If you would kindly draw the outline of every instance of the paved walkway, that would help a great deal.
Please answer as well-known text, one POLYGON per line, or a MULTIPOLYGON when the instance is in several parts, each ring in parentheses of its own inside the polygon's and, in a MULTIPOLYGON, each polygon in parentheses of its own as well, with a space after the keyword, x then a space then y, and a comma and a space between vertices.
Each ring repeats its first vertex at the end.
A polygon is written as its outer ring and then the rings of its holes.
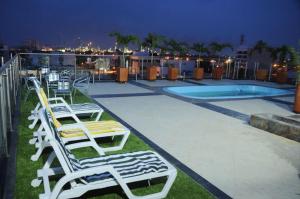
MULTIPOLYGON (((233 114, 227 114, 219 110, 237 113, 248 116, 253 113, 266 112, 287 115, 292 114, 290 105, 261 99, 255 99, 227 101, 209 102, 209 108, 195 104, 162 94, 153 95, 156 89, 161 86, 171 85, 193 85, 195 84, 179 81, 175 82, 161 81, 150 82, 144 81, 137 82, 146 86, 141 87, 137 84, 95 83, 89 90, 89 94, 101 104, 137 130, 201 176, 230 196, 236 198, 300 198, 300 143, 295 142, 249 126, 247 122, 233 114)), ((284 96, 279 98, 284 102, 284 96)), ((288 96, 286 101, 291 101, 288 96)), ((206 84, 212 82, 207 80, 206 84)))

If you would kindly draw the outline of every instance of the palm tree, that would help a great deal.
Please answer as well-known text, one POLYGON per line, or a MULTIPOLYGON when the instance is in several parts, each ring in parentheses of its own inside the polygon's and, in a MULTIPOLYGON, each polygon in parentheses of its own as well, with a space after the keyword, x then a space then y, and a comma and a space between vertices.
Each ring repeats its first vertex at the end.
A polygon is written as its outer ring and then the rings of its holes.
POLYGON ((282 45, 282 46, 275 48, 277 47, 268 47, 268 51, 270 52, 272 60, 274 63, 277 60, 280 65, 284 65, 284 64, 288 58, 292 58, 294 55, 294 48, 291 47, 286 45, 282 45))
POLYGON ((260 55, 263 51, 264 50, 271 52, 270 51, 271 47, 265 42, 262 40, 257 41, 256 43, 250 52, 251 55, 252 53, 258 51, 260 55))
MULTIPOLYGON (((188 53, 190 48, 187 43, 183 42, 179 42, 173 39, 171 39, 167 42, 169 50, 171 51, 174 56, 178 55, 179 56, 184 56, 188 53)), ((179 63, 179 73, 181 76, 182 61, 180 58, 179 63)))
POLYGON ((189 50, 189 47, 187 43, 183 42, 177 42, 176 40, 172 39, 171 38, 168 42, 168 46, 170 51, 172 52, 174 56, 177 55, 179 56, 183 56, 187 54, 189 50))
POLYGON ((290 57, 291 55, 292 48, 286 45, 282 45, 282 46, 278 48, 278 59, 280 60, 278 60, 281 65, 283 65, 286 61, 289 55, 290 57))
POLYGON ((231 44, 227 43, 221 43, 213 42, 209 44, 209 48, 210 52, 214 55, 217 55, 218 57, 218 64, 220 61, 220 55, 218 55, 218 53, 227 48, 231 48, 229 49, 233 50, 233 48, 231 44))
POLYGON ((290 55, 290 59, 289 64, 294 67, 297 67, 297 69, 300 69, 300 53, 296 51, 296 49, 292 47, 290 47, 289 50, 290 55))
POLYGON ((137 44, 139 43, 139 40, 137 36, 133 35, 122 35, 121 33, 115 32, 111 32, 109 35, 109 36, 114 37, 118 45, 122 46, 123 48, 122 53, 123 51, 122 57, 123 57, 122 61, 124 61, 120 64, 123 66, 125 65, 125 48, 127 48, 130 43, 137 44))
POLYGON ((153 57, 155 49, 159 47, 160 43, 164 40, 164 36, 158 35, 154 33, 148 33, 148 34, 143 43, 143 46, 150 48, 151 56, 151 64, 153 64, 153 57))
MULTIPOLYGON (((194 43, 192 47, 192 50, 196 51, 198 54, 198 59, 200 60, 199 63, 201 60, 201 56, 203 53, 207 53, 208 52, 208 48, 204 46, 206 45, 203 43, 196 42, 198 43, 194 43)), ((197 69, 198 67, 198 60, 197 62, 197 69)))

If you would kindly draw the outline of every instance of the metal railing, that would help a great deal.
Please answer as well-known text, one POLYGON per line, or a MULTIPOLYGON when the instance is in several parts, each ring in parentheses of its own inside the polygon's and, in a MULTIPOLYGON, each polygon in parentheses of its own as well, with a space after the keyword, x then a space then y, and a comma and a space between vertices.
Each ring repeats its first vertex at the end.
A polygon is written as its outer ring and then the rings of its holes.
MULTIPOLYGON (((30 70, 34 75, 39 76, 39 72, 42 67, 48 67, 52 70, 60 71, 66 69, 72 72, 75 76, 83 72, 88 71, 92 74, 92 80, 98 80, 115 79, 113 71, 116 67, 123 66, 128 67, 129 71, 129 78, 134 79, 142 79, 146 78, 146 71, 147 67, 151 66, 151 56, 129 55, 125 55, 125 63, 122 63, 123 55, 93 55, 89 54, 55 53, 20 53, 22 70, 30 70)), ((179 75, 182 75, 188 71, 192 72, 196 64, 195 60, 178 60, 164 59, 166 57, 154 56, 153 61, 155 66, 159 66, 158 72, 160 77, 163 78, 167 76, 168 66, 173 65, 179 69, 179 75)))
POLYGON ((20 84, 19 72, 20 64, 19 59, 19 55, 17 55, 11 59, 3 65, 0 69, 0 156, 8 156, 8 140, 9 133, 13 131, 13 119, 16 107, 17 107, 17 99, 18 91, 20 84))
MULTIPOLYGON (((20 62, 21 70, 29 71, 34 75, 39 77, 41 74, 40 72, 42 67, 48 67, 52 70, 60 71, 69 70, 74 76, 75 80, 77 75, 88 71, 92 76, 92 81, 115 80, 116 78, 115 68, 122 66, 128 67, 129 71, 129 79, 140 80, 146 79, 147 67, 151 66, 151 56, 131 55, 125 55, 125 63, 122 63, 123 57, 122 55, 104 55, 86 54, 64 53, 55 52, 51 53, 20 53, 20 62)), ((229 59, 225 57, 218 58, 216 57, 202 57, 201 62, 195 57, 188 59, 183 59, 166 56, 154 56, 154 65, 158 66, 157 71, 157 77, 163 79, 167 77, 168 70, 168 66, 173 65, 178 68, 178 76, 182 78, 193 78, 193 71, 196 65, 201 65, 204 69, 205 74, 209 76, 212 72, 212 69, 219 63, 224 69, 224 77, 231 79, 256 79, 255 74, 256 68, 257 70, 256 62, 240 61, 239 59, 233 58, 229 59)), ((271 81, 271 72, 272 66, 269 69, 269 76, 268 80, 271 81)))

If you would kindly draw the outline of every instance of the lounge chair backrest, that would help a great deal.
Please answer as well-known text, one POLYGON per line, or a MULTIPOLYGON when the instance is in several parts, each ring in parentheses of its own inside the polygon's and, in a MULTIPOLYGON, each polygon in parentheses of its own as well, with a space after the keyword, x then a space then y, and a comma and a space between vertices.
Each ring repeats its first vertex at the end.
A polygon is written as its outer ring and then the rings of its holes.
POLYGON ((43 88, 41 88, 41 84, 40 83, 37 79, 38 78, 32 78, 31 81, 33 81, 38 97, 43 108, 47 109, 47 110, 50 114, 52 118, 54 124, 56 128, 57 128, 61 127, 61 123, 57 120, 53 112, 50 107, 47 96, 46 95, 43 88))
POLYGON ((42 109, 40 112, 40 117, 46 132, 47 132, 47 136, 49 136, 50 143, 52 146, 58 158, 61 163, 62 168, 63 166, 64 171, 70 172, 71 171, 75 171, 81 169, 81 166, 79 162, 74 156, 71 152, 71 151, 66 148, 63 142, 55 128, 53 123, 50 118, 50 114, 46 109, 42 109))
POLYGON ((54 82, 59 80, 59 74, 55 72, 51 72, 50 74, 49 72, 48 79, 49 82, 54 82))
POLYGON ((53 112, 50 107, 49 102, 48 104, 48 99, 42 87, 41 89, 40 87, 38 95, 40 99, 41 103, 43 107, 43 108, 47 109, 47 110, 50 114, 52 118, 52 120, 56 128, 57 128, 61 127, 61 123, 57 120, 53 112))

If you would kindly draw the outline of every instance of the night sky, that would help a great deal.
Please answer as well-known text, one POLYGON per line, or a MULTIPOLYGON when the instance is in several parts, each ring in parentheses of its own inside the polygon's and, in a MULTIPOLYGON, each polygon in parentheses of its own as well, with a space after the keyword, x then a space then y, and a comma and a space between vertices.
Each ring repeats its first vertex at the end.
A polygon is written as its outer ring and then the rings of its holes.
POLYGON ((225 42, 230 42, 236 46, 239 42, 240 35, 245 34, 246 45, 250 46, 261 39, 275 46, 286 44, 296 46, 300 38, 300 0, 150 0, 52 0, 0 0, 0 41, 11 46, 20 44, 27 39, 36 39, 42 43, 54 46, 57 45, 74 46, 78 44, 78 36, 83 41, 92 41, 94 46, 109 47, 113 46, 113 39, 107 35, 110 31, 118 31, 125 34, 135 34, 143 38, 149 32, 153 32, 190 43, 199 41, 208 43, 212 41, 225 42))

